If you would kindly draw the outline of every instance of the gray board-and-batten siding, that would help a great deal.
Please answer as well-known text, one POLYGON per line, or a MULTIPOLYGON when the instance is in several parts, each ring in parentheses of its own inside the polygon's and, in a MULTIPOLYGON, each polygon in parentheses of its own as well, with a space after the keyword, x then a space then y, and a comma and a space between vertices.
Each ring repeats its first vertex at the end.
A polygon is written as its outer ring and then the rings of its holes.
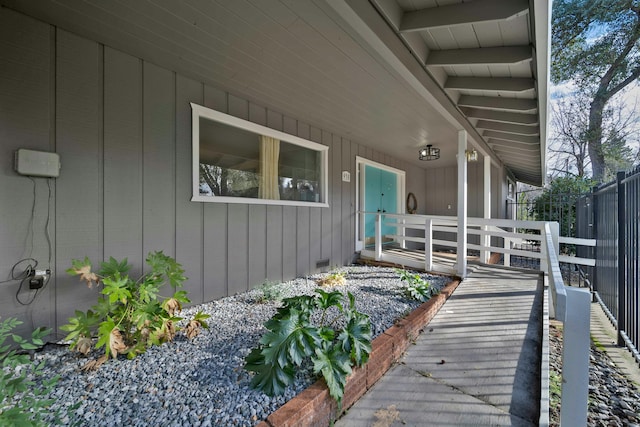
POLYGON ((359 156, 407 171, 407 190, 425 201, 425 172, 360 144, 233 95, 233 88, 225 90, 211 87, 137 58, 5 8, 0 8, 0 143, 2 157, 0 191, 0 281, 9 277, 12 264, 28 255, 40 261, 38 268, 47 267, 49 254, 45 233, 48 191, 46 179, 36 178, 36 203, 32 238, 30 232, 33 182, 13 172, 13 152, 19 148, 58 152, 62 166, 60 177, 51 181, 50 222, 52 278, 33 304, 22 307, 15 299, 18 282, 0 283, 0 317, 14 316, 26 321, 24 328, 44 325, 60 327, 76 309, 85 309, 95 302, 98 293, 65 273, 72 259, 88 257, 96 264, 110 257, 129 259, 135 275, 141 273, 147 252, 161 250, 181 262, 188 277, 185 288, 194 304, 245 291, 268 280, 281 281, 318 271, 316 262, 328 259, 331 267, 351 262, 355 249, 355 179, 343 183, 340 171, 348 171, 355 177, 355 157, 359 156), (329 146, 329 208, 191 202, 192 183, 191 116, 190 101, 329 146))

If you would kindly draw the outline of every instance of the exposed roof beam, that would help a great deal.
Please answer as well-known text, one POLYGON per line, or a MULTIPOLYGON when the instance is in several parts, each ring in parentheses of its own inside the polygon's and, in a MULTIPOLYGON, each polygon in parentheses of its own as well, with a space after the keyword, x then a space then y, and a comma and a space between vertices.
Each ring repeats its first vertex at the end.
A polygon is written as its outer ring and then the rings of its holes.
POLYGON ((510 65, 532 60, 533 54, 531 47, 527 46, 512 46, 510 47, 498 47, 484 48, 462 49, 438 50, 432 50, 426 60, 426 65, 435 66, 468 65, 510 65))
POLYGON ((485 131, 483 135, 486 138, 490 138, 493 140, 498 140, 503 141, 514 142, 540 146, 540 141, 539 136, 531 136, 515 134, 503 132, 491 131, 485 131))
POLYGON ((489 144, 494 150, 503 151, 508 151, 512 150, 521 152, 525 152, 533 154, 538 153, 539 155, 539 147, 524 144, 520 144, 511 142, 503 141, 490 140, 489 144))
POLYGON ((451 76, 447 78, 444 88, 449 89, 472 90, 484 91, 491 90, 495 91, 516 92, 523 92, 535 89, 535 84, 534 79, 530 78, 489 77, 457 77, 451 76))
POLYGON ((512 173, 515 177, 517 181, 528 183, 532 183, 534 185, 541 185, 539 184, 535 184, 533 183, 538 183, 540 179, 540 177, 539 173, 537 174, 524 172, 520 170, 512 168, 509 168, 512 173))
POLYGON ((532 172, 536 170, 540 163, 539 157, 533 156, 526 156, 525 154, 517 152, 497 151, 496 154, 499 155, 506 165, 510 166, 517 165, 524 169, 531 170, 532 172))
POLYGON ((404 12, 400 26, 400 32, 419 31, 434 28, 447 26, 504 20, 526 13, 529 9, 529 5, 527 0, 476 0, 476 1, 423 9, 416 11, 404 12))
POLYGON ((522 182, 526 182, 528 181, 533 183, 540 179, 540 175, 535 175, 535 172, 528 170, 522 170, 521 168, 513 167, 509 169, 515 177, 517 181, 522 182))
POLYGON ((519 166, 521 169, 519 170, 524 170, 531 171, 533 174, 539 167, 539 162, 536 164, 532 164, 532 161, 526 160, 522 160, 519 154, 516 158, 512 159, 506 158, 506 156, 502 157, 503 161, 507 164, 507 167, 519 166))
POLYGON ((539 177, 539 174, 529 172, 529 170, 523 170, 519 168, 509 168, 511 171, 517 177, 519 181, 523 181, 523 178, 532 180, 532 181, 536 179, 536 177, 539 177))
POLYGON ((539 126, 531 126, 503 123, 483 120, 479 120, 476 124, 476 128, 480 129, 489 130, 493 130, 523 135, 539 135, 539 126))
POLYGON ((468 117, 500 122, 527 125, 533 125, 538 124, 538 116, 535 114, 515 113, 482 109, 469 108, 465 107, 461 107, 461 111, 468 117))
POLYGON ((534 99, 524 99, 500 97, 477 96, 471 95, 462 95, 458 101, 458 106, 481 108, 496 110, 502 110, 526 112, 537 112, 537 101, 534 99))

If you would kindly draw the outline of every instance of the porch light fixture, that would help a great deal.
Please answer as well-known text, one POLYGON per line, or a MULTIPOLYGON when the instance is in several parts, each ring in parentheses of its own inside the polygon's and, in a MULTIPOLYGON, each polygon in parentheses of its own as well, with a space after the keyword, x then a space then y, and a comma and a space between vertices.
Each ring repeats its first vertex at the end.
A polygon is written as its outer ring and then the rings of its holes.
POLYGON ((465 155, 467 162, 474 162, 478 160, 478 152, 474 149, 472 150, 465 150, 465 155))
POLYGON ((428 161, 432 160, 436 160, 440 158, 440 150, 441 149, 433 147, 430 143, 423 148, 419 150, 419 160, 424 160, 428 161))

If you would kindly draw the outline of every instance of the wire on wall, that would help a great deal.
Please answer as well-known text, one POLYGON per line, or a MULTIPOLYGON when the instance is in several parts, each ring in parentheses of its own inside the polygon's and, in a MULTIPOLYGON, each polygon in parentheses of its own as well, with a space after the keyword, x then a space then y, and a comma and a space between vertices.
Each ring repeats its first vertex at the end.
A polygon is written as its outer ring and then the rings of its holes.
POLYGON ((51 238, 49 230, 50 221, 51 201, 52 194, 51 183, 51 179, 47 179, 48 194, 47 203, 47 216, 45 226, 45 234, 48 247, 48 268, 51 269, 52 253, 52 245, 51 238))
POLYGON ((29 280, 36 274, 36 268, 39 262, 32 255, 34 250, 35 232, 35 217, 37 194, 37 182, 30 176, 26 178, 31 180, 33 184, 33 199, 27 234, 25 238, 25 249, 26 257, 18 261, 12 266, 9 279, 0 281, 0 284, 17 281, 20 281, 16 294, 16 300, 20 305, 27 306, 33 303, 41 292, 46 288, 51 278, 50 270, 52 258, 52 245, 49 227, 51 216, 51 202, 52 192, 50 179, 47 179, 48 194, 47 201, 47 215, 44 229, 48 252, 48 265, 46 270, 46 274, 38 273, 47 277, 41 287, 34 290, 30 297, 26 300, 22 299, 20 295, 24 287, 29 284, 29 280))

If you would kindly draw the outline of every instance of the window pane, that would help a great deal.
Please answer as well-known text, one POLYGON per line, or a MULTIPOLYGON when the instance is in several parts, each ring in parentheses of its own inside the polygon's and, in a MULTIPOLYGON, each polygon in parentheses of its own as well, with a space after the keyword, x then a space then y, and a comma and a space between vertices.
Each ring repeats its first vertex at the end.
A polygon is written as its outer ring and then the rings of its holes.
POLYGON ((259 173, 258 175, 259 157, 257 136, 251 132, 200 117, 200 195, 215 196, 247 197, 258 198, 259 173))
POLYGON ((320 195, 322 194, 320 186, 321 179, 320 172, 321 156, 319 152, 307 148, 284 142, 281 142, 281 147, 279 165, 280 199, 285 200, 305 201, 314 202, 320 202, 320 195))
MULTIPOLYGON (((199 169, 198 196, 210 197, 214 200, 216 196, 299 202, 324 203, 322 186, 323 182, 323 152, 318 150, 254 132, 199 116, 199 154, 198 165, 199 169)), ((314 144, 303 140, 303 144, 314 144)))

